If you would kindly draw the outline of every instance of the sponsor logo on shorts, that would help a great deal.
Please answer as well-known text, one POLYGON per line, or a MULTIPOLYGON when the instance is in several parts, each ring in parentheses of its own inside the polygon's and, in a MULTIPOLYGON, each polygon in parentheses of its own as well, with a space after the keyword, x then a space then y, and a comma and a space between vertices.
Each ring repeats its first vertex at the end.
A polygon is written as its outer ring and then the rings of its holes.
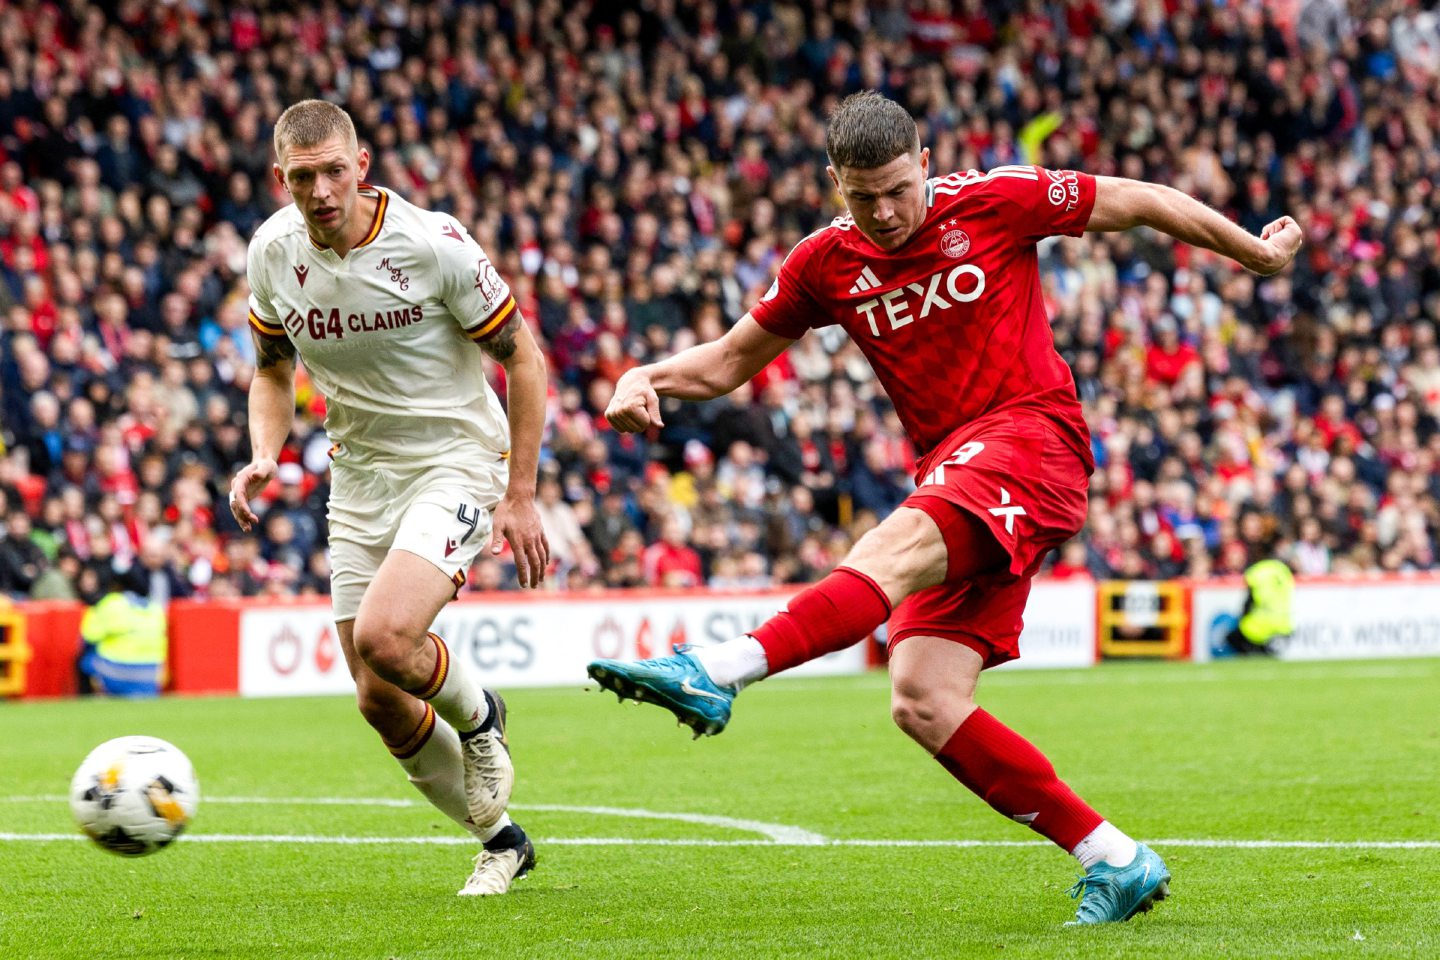
POLYGON ((1014 517, 1019 516, 1026 516, 1026 512, 1022 506, 1011 504, 1010 493, 1002 486, 1000 490, 1001 505, 988 509, 992 516, 1003 517, 1007 534, 1014 534, 1014 517))

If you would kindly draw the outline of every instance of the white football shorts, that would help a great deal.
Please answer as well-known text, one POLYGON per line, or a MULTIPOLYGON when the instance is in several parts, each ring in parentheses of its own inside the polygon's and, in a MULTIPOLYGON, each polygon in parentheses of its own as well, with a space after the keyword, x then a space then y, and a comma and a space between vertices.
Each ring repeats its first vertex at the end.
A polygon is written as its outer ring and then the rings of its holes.
POLYGON ((498 460, 492 463, 436 466, 407 469, 332 462, 332 488, 328 505, 332 603, 335 621, 352 620, 358 613, 362 596, 390 551, 398 548, 425 558, 454 581, 458 592, 471 565, 490 539, 493 510, 504 494, 508 480, 508 463, 498 460))

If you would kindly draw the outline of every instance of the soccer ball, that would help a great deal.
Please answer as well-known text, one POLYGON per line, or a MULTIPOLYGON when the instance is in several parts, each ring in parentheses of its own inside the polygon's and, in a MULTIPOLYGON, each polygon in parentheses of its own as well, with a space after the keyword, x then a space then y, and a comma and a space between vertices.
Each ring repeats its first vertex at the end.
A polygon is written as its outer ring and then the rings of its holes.
POLYGON ((70 786, 70 808, 81 830, 100 847, 118 855, 135 857, 147 855, 162 849, 178 837, 194 815, 199 799, 198 783, 191 762, 177 747, 161 739, 144 736, 127 736, 110 740, 93 749, 78 768, 70 786))

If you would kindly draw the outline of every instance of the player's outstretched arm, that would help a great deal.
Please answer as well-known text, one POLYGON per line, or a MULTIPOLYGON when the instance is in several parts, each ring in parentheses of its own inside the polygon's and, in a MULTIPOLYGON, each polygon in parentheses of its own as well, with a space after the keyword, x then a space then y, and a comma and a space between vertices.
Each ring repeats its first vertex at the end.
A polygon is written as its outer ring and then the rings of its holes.
POLYGON ((518 309, 513 309, 503 328, 478 346, 506 369, 507 409, 511 443, 507 489, 493 516, 492 553, 499 554, 506 539, 510 543, 521 588, 538 587, 543 581, 549 561, 549 545, 535 504, 538 464, 545 419, 547 377, 544 357, 518 309))
POLYGON ((276 459, 292 427, 295 407, 295 346, 286 338, 265 336, 251 328, 257 356, 256 369, 248 392, 248 417, 253 460, 235 476, 230 488, 230 509, 243 530, 248 532, 259 519, 248 503, 275 475, 277 467, 276 459))
POLYGON ((641 432, 652 426, 663 426, 658 403, 659 395, 686 400, 707 400, 728 394, 753 377, 795 341, 766 331, 747 312, 733 328, 718 340, 691 347, 665 360, 633 369, 622 376, 606 412, 607 419, 614 428, 623 432, 641 432))
POLYGON ((1258 274, 1270 275, 1279 271, 1293 259, 1302 244, 1302 230, 1290 216, 1282 217, 1267 225, 1258 238, 1199 201, 1171 187, 1123 178, 1097 177, 1095 205, 1085 229, 1094 232, 1122 231, 1138 226, 1148 226, 1190 244, 1225 255, 1258 274))

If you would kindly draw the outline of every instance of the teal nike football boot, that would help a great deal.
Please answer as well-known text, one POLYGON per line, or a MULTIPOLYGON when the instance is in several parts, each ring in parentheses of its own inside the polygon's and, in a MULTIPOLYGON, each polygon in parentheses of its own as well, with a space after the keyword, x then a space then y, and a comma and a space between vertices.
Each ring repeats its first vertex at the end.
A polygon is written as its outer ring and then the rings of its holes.
POLYGON ((1124 922, 1138 913, 1146 912, 1169 895, 1170 872, 1161 858, 1144 844, 1138 844, 1136 858, 1124 867, 1114 867, 1102 862, 1092 867, 1069 891, 1071 897, 1082 897, 1074 920, 1067 922, 1066 926, 1124 922))
POLYGON ((621 702, 627 698, 660 706, 671 711, 681 723, 690 727, 697 739, 702 735, 715 735, 723 731, 730 718, 732 704, 737 692, 736 688, 715 684, 694 655, 681 651, 671 656, 635 661, 604 659, 592 661, 587 668, 587 674, 602 687, 616 693, 621 702))

